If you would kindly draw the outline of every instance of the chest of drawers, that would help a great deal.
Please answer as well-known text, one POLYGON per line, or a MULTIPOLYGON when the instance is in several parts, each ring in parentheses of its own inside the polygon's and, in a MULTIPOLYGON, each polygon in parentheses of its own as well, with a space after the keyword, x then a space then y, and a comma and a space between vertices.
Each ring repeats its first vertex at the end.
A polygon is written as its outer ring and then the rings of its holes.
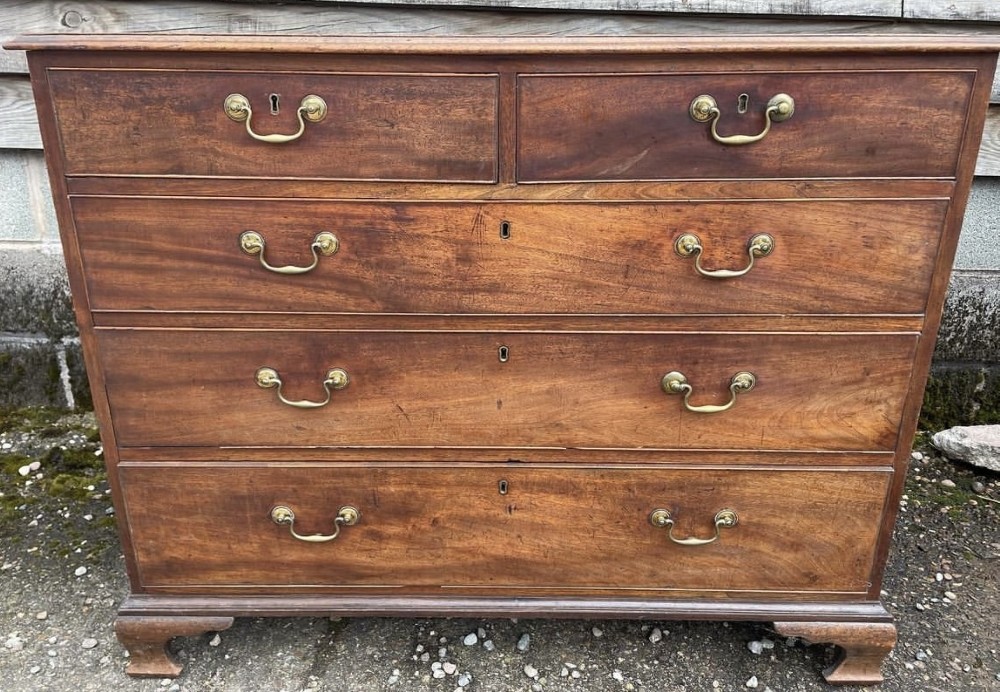
POLYGON ((226 628, 234 616, 314 614, 695 618, 770 620, 781 633, 839 645, 844 655, 825 675, 833 683, 873 683, 896 630, 877 596, 997 58, 993 45, 971 39, 867 37, 745 39, 734 45, 696 38, 372 39, 173 37, 24 38, 30 64, 79 325, 102 431, 131 587, 115 625, 135 675, 170 676, 181 671, 164 649, 170 637, 226 628))

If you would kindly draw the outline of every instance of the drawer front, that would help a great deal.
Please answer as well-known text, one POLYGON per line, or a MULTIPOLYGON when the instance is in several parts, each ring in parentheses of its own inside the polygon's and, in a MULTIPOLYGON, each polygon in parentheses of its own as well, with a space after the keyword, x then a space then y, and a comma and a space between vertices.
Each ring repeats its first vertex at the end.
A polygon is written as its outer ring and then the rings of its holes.
POLYGON ((497 75, 317 74, 190 71, 148 71, 51 69, 49 83, 63 147, 63 164, 66 175, 148 175, 268 178, 307 178, 492 182, 497 176, 497 75), (320 96, 329 108, 321 122, 306 122, 300 138, 286 143, 258 142, 247 133, 246 124, 229 118, 224 107, 228 94, 243 94, 251 104, 251 127, 259 134, 295 134, 298 129, 297 110, 306 95, 320 96), (271 95, 278 95, 277 114, 271 114, 271 95))
POLYGON ((917 338, 915 334, 661 334, 360 332, 121 329, 97 329, 97 341, 118 441, 122 446, 413 446, 663 448, 834 450, 889 450, 894 447, 917 338), (687 412, 682 394, 665 394, 660 380, 672 370, 684 374, 693 390, 688 403, 693 406, 724 405, 732 399, 730 384, 737 372, 750 371, 757 379, 753 390, 738 393, 731 409, 718 413, 687 412), (273 368, 282 388, 260 388, 254 378, 261 367, 273 368), (322 402, 328 388, 329 404, 305 411, 278 400, 322 402), (350 382, 338 391, 336 378, 324 385, 329 370, 345 369, 350 382))
POLYGON ((143 587, 162 590, 213 587, 282 587, 282 591, 335 587, 339 590, 387 588, 396 593, 447 588, 449 593, 482 592, 542 595, 546 589, 571 593, 613 589, 685 596, 684 592, 754 591, 756 596, 857 597, 866 591, 889 474, 885 472, 732 471, 514 467, 416 468, 391 467, 345 468, 275 464, 156 465, 121 467, 126 508, 143 587), (290 533, 332 535, 341 507, 355 507, 359 516, 355 525, 342 525, 336 539, 320 543, 298 540, 290 533), (725 509, 736 513, 736 526, 720 528, 718 540, 704 545, 681 545, 669 538, 709 540, 715 536, 715 515, 725 509), (270 514, 277 505, 293 510, 293 526, 274 524, 270 514), (653 527, 649 515, 658 508, 669 511, 674 526, 653 527))
POLYGON ((910 70, 870 71, 614 75, 520 75, 518 82, 518 178, 522 181, 571 181, 689 179, 696 178, 875 177, 887 176, 954 177, 976 71, 910 70), (718 136, 755 135, 764 131, 767 103, 777 94, 787 94, 794 99, 794 114, 784 122, 775 122, 763 140, 736 147, 713 140, 709 123, 696 122, 689 114, 690 103, 700 95, 711 95, 719 105, 718 136), (743 94, 747 96, 746 113, 738 113, 743 94))
POLYGON ((431 203, 364 204, 312 201, 116 198, 83 197, 72 200, 91 307, 98 310, 393 312, 412 313, 766 314, 923 313, 947 202, 941 200, 733 202, 603 204, 431 203), (755 256, 752 268, 743 276, 720 280, 697 272, 740 271, 750 266, 748 240, 764 232, 773 239, 770 254, 755 256), (312 243, 320 233, 332 233, 339 243, 335 254, 313 256, 312 243), (700 239, 701 255, 683 256, 674 249, 677 240, 688 233, 700 239), (240 238, 248 230, 263 239, 263 254, 242 251, 240 238), (307 272, 287 276, 263 267, 261 257, 272 267, 315 267, 307 272))

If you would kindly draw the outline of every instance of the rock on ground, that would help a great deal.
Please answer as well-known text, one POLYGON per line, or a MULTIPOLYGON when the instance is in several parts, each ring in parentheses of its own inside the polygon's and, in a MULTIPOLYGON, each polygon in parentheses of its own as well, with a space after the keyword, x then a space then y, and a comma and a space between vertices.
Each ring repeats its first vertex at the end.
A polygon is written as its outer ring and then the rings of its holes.
POLYGON ((947 456, 953 459, 957 459, 976 466, 1000 472, 1000 425, 981 425, 979 426, 958 426, 937 433, 932 437, 933 444, 947 456))

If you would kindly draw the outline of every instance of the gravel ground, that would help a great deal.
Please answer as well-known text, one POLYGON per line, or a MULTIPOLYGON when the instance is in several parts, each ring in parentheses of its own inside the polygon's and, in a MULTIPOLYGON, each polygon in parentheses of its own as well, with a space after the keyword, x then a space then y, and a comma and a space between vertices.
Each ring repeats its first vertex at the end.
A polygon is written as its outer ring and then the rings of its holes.
MULTIPOLYGON (((303 691, 359 692, 376 690, 454 692, 671 690, 767 690, 789 692, 829 689, 819 675, 834 653, 832 647, 783 639, 762 623, 347 618, 241 619, 227 632, 175 640, 174 648, 187 667, 177 680, 131 680, 121 673, 126 656, 111 631, 116 608, 127 589, 93 417, 46 411, 3 413, 0 423, 0 691, 36 690, 303 691)), ((1000 690, 1000 477, 953 464, 918 443, 884 586, 884 600, 897 619, 899 643, 883 667, 885 692, 1000 690)))

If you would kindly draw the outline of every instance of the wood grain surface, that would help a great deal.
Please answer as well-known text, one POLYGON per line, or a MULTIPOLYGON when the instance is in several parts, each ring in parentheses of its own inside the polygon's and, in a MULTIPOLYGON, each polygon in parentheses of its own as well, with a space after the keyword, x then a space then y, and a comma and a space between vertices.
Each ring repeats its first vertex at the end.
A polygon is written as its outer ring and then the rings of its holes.
POLYGON ((596 594, 611 589, 670 599, 750 590, 759 599, 856 600, 865 589, 889 474, 869 472, 755 471, 525 468, 339 469, 282 465, 157 465, 121 468, 143 587, 165 591, 190 589, 209 593, 213 587, 244 587, 246 593, 264 590, 287 592, 320 588, 374 593, 379 586, 396 593, 447 588, 449 594, 537 595, 552 587, 563 593, 596 594), (318 544, 301 542, 269 519, 276 504, 292 508, 298 534, 329 534, 338 509, 349 504, 361 512, 357 525, 343 527, 336 540, 318 544), (675 538, 712 538, 715 512, 729 507, 740 520, 710 545, 684 546, 670 542, 665 529, 652 527, 647 516, 657 507, 669 510, 676 522, 675 538), (507 481, 507 494, 499 493, 499 482, 507 481))
POLYGON ((815 73, 651 75, 520 76, 518 83, 518 179, 524 181, 597 180, 635 180, 664 178, 933 176, 954 177, 964 128, 964 118, 975 76, 975 72, 915 69, 911 71, 855 71, 815 73), (718 125, 719 135, 756 134, 764 130, 764 111, 770 98, 784 92, 796 101, 792 118, 775 124, 762 141, 746 146, 726 146, 713 141, 708 124, 695 122, 688 113, 689 103, 703 93, 715 97, 721 113, 718 125), (737 114, 740 94, 750 96, 746 114, 737 114))
POLYGON ((497 78, 492 75, 423 75, 297 74, 228 71, 155 71, 51 69, 48 77, 59 127, 66 175, 103 174, 331 178, 476 181, 490 182, 496 179, 497 139, 497 78), (236 92, 247 97, 253 110, 251 121, 258 134, 292 134, 298 129, 296 112, 303 97, 314 93, 326 101, 330 110, 322 122, 307 123, 302 137, 280 145, 253 140, 242 123, 231 120, 222 108, 226 97, 236 92), (270 95, 279 95, 279 113, 270 114, 270 95))
POLYGON ((646 447, 727 449, 884 450, 894 446, 917 338, 910 334, 657 334, 377 333, 98 329, 96 335, 120 446, 248 445, 253 446, 387 446, 646 447), (685 412, 681 396, 664 394, 659 381, 669 371, 681 371, 694 388, 693 405, 727 403, 731 377, 744 369, 758 376, 757 387, 741 395, 732 409, 719 415, 685 412), (302 410, 280 403, 275 390, 259 389, 253 377, 261 366, 276 369, 284 382, 283 395, 291 400, 324 400, 323 380, 329 368, 346 368, 352 381, 322 409, 302 410), (508 347, 508 362, 499 362, 498 349, 508 347))
POLYGON ((388 203, 364 204, 321 201, 115 198, 76 198, 72 201, 91 305, 94 310, 233 311, 371 313, 808 314, 922 314, 946 203, 935 200, 677 203, 643 204, 388 203), (673 243, 683 233, 696 233, 704 247, 702 262, 707 269, 743 269, 748 263, 747 242, 752 235, 765 232, 773 236, 775 249, 742 278, 712 279, 697 274, 694 259, 677 255, 673 243), (310 246, 318 232, 333 232, 341 248, 306 275, 279 275, 260 266, 259 257, 242 252, 237 239, 249 229, 265 238, 264 256, 271 265, 307 266, 313 261, 310 246), (838 275, 836 291, 823 279, 838 275), (505 222, 510 238, 500 236, 505 222))

